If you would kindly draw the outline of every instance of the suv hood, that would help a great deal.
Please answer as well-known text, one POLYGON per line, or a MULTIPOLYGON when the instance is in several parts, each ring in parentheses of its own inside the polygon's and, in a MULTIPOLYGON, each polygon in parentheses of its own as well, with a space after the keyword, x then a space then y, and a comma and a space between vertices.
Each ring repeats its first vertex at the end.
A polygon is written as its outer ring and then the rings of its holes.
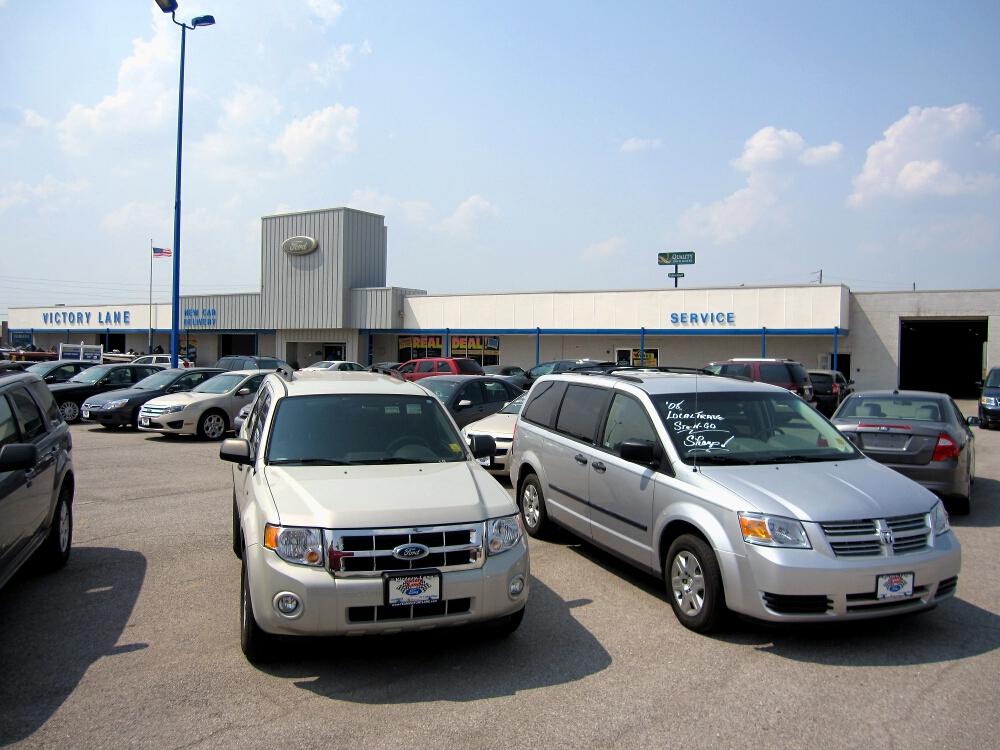
POLYGON ((345 466, 266 466, 264 472, 282 525, 333 528, 378 528, 404 526, 424 526, 482 521, 494 517, 514 514, 517 509, 507 492, 481 468, 469 461, 447 463, 345 466))
POLYGON ((933 493, 895 471, 866 458, 852 460, 808 463, 701 467, 702 475, 741 497, 759 511, 814 522, 883 518, 927 512, 938 501, 933 493))

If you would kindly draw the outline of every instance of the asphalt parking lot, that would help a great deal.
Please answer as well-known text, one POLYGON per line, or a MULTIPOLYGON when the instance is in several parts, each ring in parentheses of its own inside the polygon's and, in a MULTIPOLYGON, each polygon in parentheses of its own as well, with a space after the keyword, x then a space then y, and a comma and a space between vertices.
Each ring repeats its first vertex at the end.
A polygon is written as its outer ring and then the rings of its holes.
POLYGON ((970 516, 952 519, 965 555, 956 598, 921 616, 838 626, 777 628, 740 620, 718 637, 697 636, 677 624, 659 582, 568 536, 531 544, 533 578, 528 613, 520 630, 506 641, 458 630, 383 638, 310 640, 296 645, 276 664, 257 669, 244 659, 238 644, 239 563, 230 550, 230 467, 217 459, 218 444, 77 425, 72 428, 78 484, 74 548, 68 568, 51 576, 22 571, 0 593, 0 745, 88 747, 626 747, 995 747, 1000 726, 1000 433, 977 430, 977 478, 970 516))

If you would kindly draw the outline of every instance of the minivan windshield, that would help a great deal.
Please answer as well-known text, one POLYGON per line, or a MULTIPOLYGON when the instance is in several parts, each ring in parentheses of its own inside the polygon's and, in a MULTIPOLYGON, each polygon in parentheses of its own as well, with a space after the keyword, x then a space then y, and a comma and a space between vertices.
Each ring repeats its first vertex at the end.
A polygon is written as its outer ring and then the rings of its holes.
POLYGON ((438 400, 429 396, 369 394, 319 394, 282 398, 279 403, 273 421, 266 458, 270 465, 358 465, 460 462, 467 460, 462 439, 446 416, 438 400))
POLYGON ((793 463, 811 461, 828 461, 861 458, 862 454, 832 425, 805 402, 792 394, 746 391, 663 394, 652 397, 667 432, 684 463, 728 464, 793 463))

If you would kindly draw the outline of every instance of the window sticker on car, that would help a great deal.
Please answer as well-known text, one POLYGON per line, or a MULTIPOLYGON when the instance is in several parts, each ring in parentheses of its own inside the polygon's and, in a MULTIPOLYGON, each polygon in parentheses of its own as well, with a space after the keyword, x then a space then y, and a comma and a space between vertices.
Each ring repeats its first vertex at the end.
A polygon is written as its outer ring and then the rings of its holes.
POLYGON ((457 454, 461 452, 461 448, 458 444, 454 443, 449 443, 449 447, 452 452, 457 454))
POLYGON ((400 408, 396 405, 387 405, 384 410, 386 414, 396 415, 400 414, 400 408))
POLYGON ((419 415, 422 413, 421 404, 409 403, 406 406, 406 411, 408 415, 419 415))
POLYGON ((729 452, 727 445, 734 437, 733 433, 720 423, 726 422, 724 416, 717 414, 712 414, 699 410, 688 411, 685 400, 669 402, 665 405, 666 409, 664 420, 672 431, 679 436, 683 436, 683 445, 690 450, 699 450, 707 452, 729 452))

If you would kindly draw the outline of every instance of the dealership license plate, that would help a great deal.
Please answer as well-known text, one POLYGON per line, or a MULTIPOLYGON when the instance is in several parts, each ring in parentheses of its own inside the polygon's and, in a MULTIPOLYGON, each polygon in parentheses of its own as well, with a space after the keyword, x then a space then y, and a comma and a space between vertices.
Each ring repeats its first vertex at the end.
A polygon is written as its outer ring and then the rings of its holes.
POLYGON ((884 599, 902 597, 908 597, 913 595, 914 577, 914 573, 896 573, 877 576, 876 583, 876 593, 878 599, 884 599))
POLYGON ((441 577, 439 573, 424 573, 420 574, 392 576, 386 576, 386 600, 388 606, 403 606, 436 602, 440 599, 441 577))
POLYGON ((81 412, 82 416, 85 420, 90 418, 90 414, 89 410, 82 410, 81 412))
POLYGON ((879 434, 865 433, 863 440, 865 448, 873 448, 892 449, 896 450, 905 448, 909 436, 898 434, 879 434))
POLYGON ((483 457, 477 458, 478 463, 484 466, 490 466, 492 461, 491 457, 483 457))
POLYGON ((148 426, 149 424, 149 418, 147 417, 141 417, 140 420, 140 425, 143 426, 148 426))

